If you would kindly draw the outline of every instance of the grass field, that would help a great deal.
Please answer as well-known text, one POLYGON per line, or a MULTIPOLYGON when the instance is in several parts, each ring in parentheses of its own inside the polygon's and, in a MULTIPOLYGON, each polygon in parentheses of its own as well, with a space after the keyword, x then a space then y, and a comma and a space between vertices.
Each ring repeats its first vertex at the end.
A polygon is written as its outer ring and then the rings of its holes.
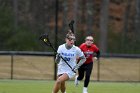
MULTIPOLYGON (((9 56, 0 56, 0 93, 52 93, 52 89, 54 84, 53 77, 54 79, 54 61, 53 57, 47 57, 19 56, 14 56, 13 77, 14 80, 8 80, 11 76, 11 57, 9 56)), ((122 58, 101 58, 100 62, 100 80, 105 81, 133 81, 130 83, 116 82, 90 82, 88 90, 89 93, 140 93, 140 83, 136 83, 132 82, 134 81, 140 81, 140 63, 140 59, 122 58)), ((78 87, 74 87, 74 81, 68 81, 67 84, 67 93, 82 93, 83 82, 82 81, 78 87)), ((95 62, 94 65, 93 71, 91 76, 91 80, 97 80, 97 75, 98 69, 97 62, 95 62)))
MULTIPOLYGON (((0 80, 0 93, 51 93, 54 83, 54 81, 48 81, 50 80, 46 81, 42 80, 43 81, 37 80, 0 80)), ((109 82, 90 82, 88 90, 89 93, 140 93, 140 83, 125 83, 109 82)), ((74 81, 68 81, 67 84, 67 93, 82 93, 83 82, 80 82, 80 85, 77 87, 74 86, 74 81)), ((61 93, 60 91, 59 93, 61 93)))

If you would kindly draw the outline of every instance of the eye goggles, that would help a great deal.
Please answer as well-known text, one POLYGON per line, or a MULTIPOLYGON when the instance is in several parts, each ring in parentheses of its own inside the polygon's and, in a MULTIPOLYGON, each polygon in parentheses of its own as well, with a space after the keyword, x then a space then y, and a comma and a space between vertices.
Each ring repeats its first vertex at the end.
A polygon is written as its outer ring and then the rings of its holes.
POLYGON ((86 41, 90 41, 93 42, 93 39, 86 39, 86 41))
POLYGON ((70 41, 74 40, 72 41, 76 41, 76 39, 71 37, 67 37, 68 40, 70 41))

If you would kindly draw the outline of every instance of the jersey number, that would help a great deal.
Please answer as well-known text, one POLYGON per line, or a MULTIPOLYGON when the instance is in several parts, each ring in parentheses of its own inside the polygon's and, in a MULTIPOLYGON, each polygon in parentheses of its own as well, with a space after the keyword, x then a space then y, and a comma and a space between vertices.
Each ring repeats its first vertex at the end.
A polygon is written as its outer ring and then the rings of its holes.
POLYGON ((66 61, 70 61, 70 58, 64 57, 64 58, 66 61))

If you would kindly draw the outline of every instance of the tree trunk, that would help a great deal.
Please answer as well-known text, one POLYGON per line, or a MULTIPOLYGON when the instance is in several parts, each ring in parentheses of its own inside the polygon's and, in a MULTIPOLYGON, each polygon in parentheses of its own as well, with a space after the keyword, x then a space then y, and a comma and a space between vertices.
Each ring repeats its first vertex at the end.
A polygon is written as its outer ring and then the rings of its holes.
POLYGON ((87 29, 85 33, 86 33, 86 36, 91 35, 93 35, 93 28, 92 30, 93 26, 93 21, 94 23, 93 16, 93 0, 89 0, 86 2, 86 6, 87 12, 86 10, 87 14, 86 18, 87 20, 86 19, 87 25, 87 29))
POLYGON ((102 53, 106 53, 107 51, 107 36, 108 32, 107 34, 108 30, 108 12, 109 4, 109 0, 102 0, 101 8, 101 12, 100 16, 101 14, 100 19, 100 42, 99 46, 102 53))
POLYGON ((68 2, 69 1, 65 0, 63 2, 63 10, 64 8, 63 12, 64 10, 63 15, 63 26, 62 30, 63 32, 61 33, 66 32, 67 32, 68 22, 67 15, 68 17, 68 2))
POLYGON ((140 0, 136 0, 136 10, 135 23, 135 36, 136 46, 135 44, 137 50, 138 47, 139 49, 140 39, 139 40, 140 33, 140 0))
POLYGON ((18 0, 14 0, 13 2, 14 10, 14 31, 16 32, 18 28, 18 0))
POLYGON ((74 16, 73 14, 74 18, 74 22, 75 20, 74 27, 75 34, 76 36, 77 26, 77 21, 78 9, 78 0, 74 0, 74 12, 73 10, 74 16))
POLYGON ((123 21, 123 24, 124 26, 122 30, 122 37, 121 41, 122 39, 121 44, 121 48, 122 50, 123 48, 122 52, 126 51, 124 49, 127 49, 123 47, 125 47, 126 37, 127 39, 127 35, 129 28, 128 30, 129 22, 130 11, 131 3, 130 4, 131 0, 127 0, 126 4, 127 4, 126 8, 125 9, 123 21))

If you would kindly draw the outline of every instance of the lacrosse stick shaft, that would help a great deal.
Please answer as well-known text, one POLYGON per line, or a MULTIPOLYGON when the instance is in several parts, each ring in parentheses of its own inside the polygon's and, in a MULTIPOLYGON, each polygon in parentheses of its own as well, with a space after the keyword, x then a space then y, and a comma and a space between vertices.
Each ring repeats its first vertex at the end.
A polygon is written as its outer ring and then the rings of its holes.
MULTIPOLYGON (((65 59, 61 56, 60 57, 71 69, 75 74, 77 72, 73 71, 73 69, 65 59)), ((50 42, 49 43, 50 45, 49 46, 53 49, 56 54, 57 52, 55 48, 54 48, 50 42)), ((47 42, 43 42, 47 45, 49 45, 45 43, 47 42)))

